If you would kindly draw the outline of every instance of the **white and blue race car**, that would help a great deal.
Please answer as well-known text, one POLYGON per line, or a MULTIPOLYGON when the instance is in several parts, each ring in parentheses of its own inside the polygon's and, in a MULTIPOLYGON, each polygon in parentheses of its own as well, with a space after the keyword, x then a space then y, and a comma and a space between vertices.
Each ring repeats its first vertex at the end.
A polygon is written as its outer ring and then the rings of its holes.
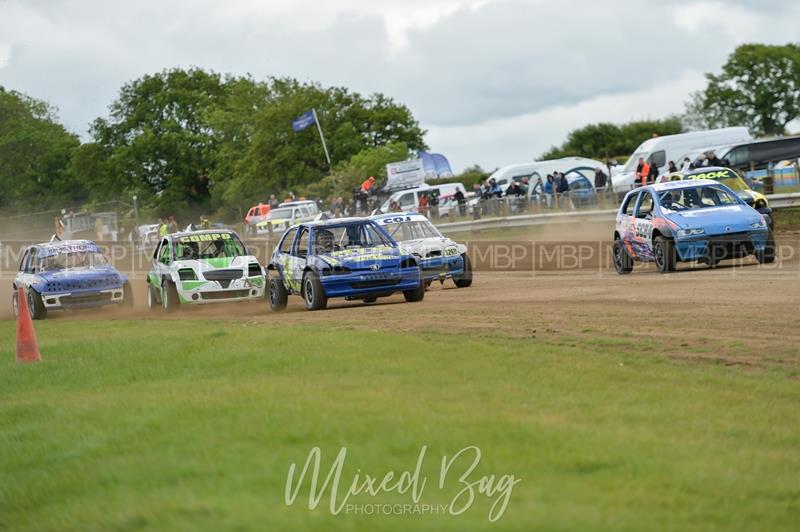
POLYGON ((471 264, 467 252, 467 248, 464 244, 460 244, 442 235, 434 225, 424 215, 413 212, 406 213, 391 213, 374 216, 371 218, 385 229, 401 246, 415 257, 420 265, 427 286, 437 280, 443 283, 447 279, 453 279, 456 287, 462 288, 471 286, 473 277, 471 264))
POLYGON ((631 273, 633 261, 654 262, 661 273, 673 271, 677 262, 701 261, 713 267, 721 260, 752 255, 761 263, 772 263, 775 259, 775 241, 767 222, 768 208, 760 212, 746 204, 733 190, 718 182, 704 179, 654 184, 636 189, 625 196, 617 215, 613 249, 613 260, 616 271, 621 274, 631 273))
POLYGON ((114 304, 133 306, 133 296, 127 277, 113 267, 95 242, 87 240, 59 240, 30 246, 24 252, 18 272, 13 282, 12 307, 15 317, 18 313, 18 288, 23 288, 32 319, 44 319, 49 311, 56 310, 88 308, 114 304))

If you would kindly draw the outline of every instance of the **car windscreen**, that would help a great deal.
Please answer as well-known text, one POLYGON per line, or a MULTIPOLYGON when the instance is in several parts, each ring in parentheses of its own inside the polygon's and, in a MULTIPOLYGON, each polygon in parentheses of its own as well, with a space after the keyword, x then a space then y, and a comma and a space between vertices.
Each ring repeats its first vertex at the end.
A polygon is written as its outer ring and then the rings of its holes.
POLYGON ((692 187, 663 191, 658 194, 660 206, 664 209, 677 212, 725 206, 740 205, 740 201, 737 196, 721 186, 708 185, 704 186, 692 187))
POLYGON ((292 216, 293 208, 278 208, 280 209, 271 210, 268 214, 268 219, 272 220, 279 219, 290 219, 292 216))
POLYGON ((40 259, 40 271, 51 271, 72 268, 90 268, 109 264, 108 260, 103 254, 98 251, 74 251, 70 252, 65 252, 43 257, 40 259))
POLYGON ((314 253, 319 254, 325 254, 338 251, 376 247, 377 246, 393 246, 393 244, 377 227, 370 223, 361 224, 331 225, 316 228, 314 238, 314 253))
POLYGON ((234 235, 230 233, 207 233, 205 234, 198 234, 179 237, 174 244, 174 252, 175 260, 186 260, 207 259, 229 257, 227 258, 247 255, 247 250, 243 243, 234 235))
POLYGON ((428 221, 400 221, 383 224, 384 229, 397 241, 404 241, 428 238, 436 238, 441 236, 437 229, 428 221))

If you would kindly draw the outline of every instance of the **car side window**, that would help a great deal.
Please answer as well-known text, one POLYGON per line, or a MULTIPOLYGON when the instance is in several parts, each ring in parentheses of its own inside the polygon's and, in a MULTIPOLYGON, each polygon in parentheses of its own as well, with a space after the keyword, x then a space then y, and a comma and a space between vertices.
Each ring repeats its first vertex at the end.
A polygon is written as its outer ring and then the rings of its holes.
POLYGON ((658 168, 663 167, 666 163, 666 155, 664 149, 659 151, 655 152, 649 157, 649 162, 656 165, 658 168))
POLYGON ((279 252, 285 254, 290 254, 292 245, 294 239, 297 232, 297 228, 292 228, 285 234, 279 246, 279 252))
POLYGON ((643 192, 636 211, 636 217, 644 219, 652 217, 653 205, 654 204, 652 195, 648 192, 643 192))
POLYGON ((29 254, 26 261, 25 270, 28 273, 36 273, 37 269, 36 267, 37 259, 37 248, 32 248, 29 252, 29 254))
POLYGON ((23 272, 27 272, 28 265, 28 261, 33 250, 29 249, 27 250, 26 250, 20 262, 19 271, 23 272))
POLYGON ((637 193, 633 193, 628 195, 622 208, 622 214, 629 216, 633 216, 633 212, 639 195, 638 191, 637 193))
POLYGON ((406 208, 410 206, 415 206, 414 197, 414 192, 409 192, 411 193, 406 193, 402 195, 398 198, 398 202, 402 208, 406 208))
POLYGON ((158 261, 164 264, 169 264, 171 259, 170 254, 170 247, 168 242, 165 238, 162 242, 159 252, 159 256, 158 261))
POLYGON ((293 254, 299 257, 304 258, 308 257, 309 245, 309 232, 307 228, 302 228, 295 247, 295 251, 293 254))

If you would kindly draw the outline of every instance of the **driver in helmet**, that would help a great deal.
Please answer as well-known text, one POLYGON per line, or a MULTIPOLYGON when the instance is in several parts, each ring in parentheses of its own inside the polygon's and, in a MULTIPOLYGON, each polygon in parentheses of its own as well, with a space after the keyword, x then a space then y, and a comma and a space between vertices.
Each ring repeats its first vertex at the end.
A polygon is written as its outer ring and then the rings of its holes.
POLYGON ((324 229, 318 229, 315 236, 316 244, 316 249, 318 254, 326 254, 330 253, 334 251, 334 236, 332 232, 328 230, 324 229))

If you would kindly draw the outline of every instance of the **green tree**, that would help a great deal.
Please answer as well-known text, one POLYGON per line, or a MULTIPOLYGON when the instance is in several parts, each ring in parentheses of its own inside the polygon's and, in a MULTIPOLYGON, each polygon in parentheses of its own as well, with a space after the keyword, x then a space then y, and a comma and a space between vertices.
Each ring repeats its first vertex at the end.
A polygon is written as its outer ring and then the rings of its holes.
POLYGON ((326 176, 343 172, 341 164, 350 164, 351 159, 366 150, 403 143, 405 152, 425 149, 424 133, 408 108, 379 93, 366 97, 340 87, 325 88, 316 83, 303 83, 290 78, 270 78, 265 82, 246 90, 248 105, 241 106, 241 98, 229 98, 224 106, 213 115, 212 126, 218 131, 226 131, 220 146, 221 159, 215 173, 212 195, 216 205, 241 205, 264 198, 269 193, 308 190, 310 185, 320 183, 320 190, 332 190, 333 179, 326 185, 320 182, 326 176), (312 108, 316 110, 327 143, 333 169, 329 168, 316 128, 311 128, 298 132, 293 131, 291 125, 293 119, 312 108), (236 134, 238 124, 244 124, 245 134, 236 134))
POLYGON ((0 86, 0 187, 4 191, 0 197, 0 208, 17 211, 30 210, 33 206, 37 209, 67 207, 85 197, 85 190, 66 172, 72 151, 80 144, 77 138, 56 121, 56 110, 45 102, 36 100, 16 91, 8 91, 0 86))
POLYGON ((226 86, 219 75, 198 69, 174 69, 152 75, 148 75, 122 86, 117 100, 111 105, 109 119, 99 118, 93 124, 91 130, 97 146, 85 149, 79 154, 85 158, 73 167, 73 171, 87 182, 100 178, 106 182, 96 189, 98 194, 125 193, 137 193, 146 201, 154 203, 164 212, 181 212, 189 205, 203 205, 209 197, 210 177, 216 165, 214 131, 208 126, 207 115, 212 106, 221 104, 226 96, 226 86), (103 170, 93 178, 90 171, 94 169, 103 170))
POLYGON ((684 120, 690 127, 703 128, 734 126, 745 126, 758 135, 785 135, 787 124, 800 117, 800 45, 793 43, 781 46, 757 44, 747 44, 737 47, 723 66, 720 74, 705 74, 709 85, 702 91, 692 94, 684 120))
POLYGON ((560 147, 553 147, 538 158, 540 160, 548 160, 571 156, 587 157, 603 161, 609 159, 630 155, 641 143, 654 135, 664 136, 683 132, 683 127, 680 117, 672 116, 661 120, 649 120, 635 121, 619 125, 611 123, 603 123, 591 124, 572 131, 568 134, 567 139, 560 147))

